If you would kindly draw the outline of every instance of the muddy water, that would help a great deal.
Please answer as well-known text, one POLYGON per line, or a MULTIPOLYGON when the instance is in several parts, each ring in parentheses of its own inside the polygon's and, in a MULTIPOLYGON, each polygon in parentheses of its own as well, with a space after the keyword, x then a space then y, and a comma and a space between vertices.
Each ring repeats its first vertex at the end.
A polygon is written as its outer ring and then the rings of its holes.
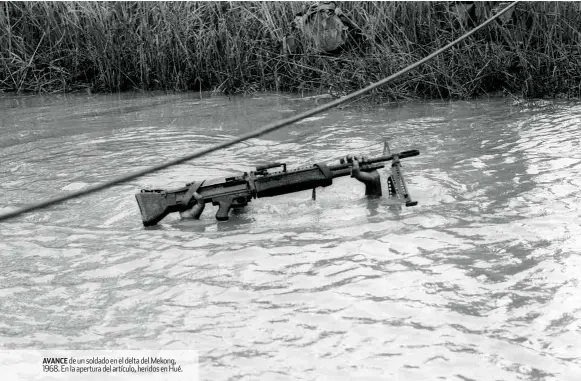
MULTIPOLYGON (((470 102, 433 102, 384 107, 349 107, 328 112, 275 133, 65 204, 0 223, 0 346, 7 348, 127 349, 187 347, 198 350, 202 380, 378 380, 581 380, 581 227, 580 217, 581 155, 581 103, 516 104, 502 99, 470 102), (133 194, 143 188, 173 188, 191 181, 231 175, 269 161, 286 161, 290 166, 335 159, 346 153, 380 154, 382 138, 389 138, 395 150, 419 149, 422 155, 403 161, 410 191, 420 205, 405 209, 386 200, 367 200, 361 184, 347 177, 320 191, 315 202, 308 192, 256 200, 226 222, 217 223, 210 204, 199 221, 181 221, 177 215, 167 217, 156 229, 143 228, 133 194)), ((212 145, 313 106, 315 100, 274 94, 229 99, 205 94, 0 97, 0 212, 81 188, 212 145)))

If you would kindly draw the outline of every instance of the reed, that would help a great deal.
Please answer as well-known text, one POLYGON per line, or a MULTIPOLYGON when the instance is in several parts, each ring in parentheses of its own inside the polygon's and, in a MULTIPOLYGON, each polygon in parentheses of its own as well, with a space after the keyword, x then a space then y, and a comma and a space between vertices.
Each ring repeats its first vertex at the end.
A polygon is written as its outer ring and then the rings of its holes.
MULTIPOLYGON (((444 10, 443 2, 338 2, 344 12, 364 30, 365 49, 344 53, 339 56, 325 56, 308 51, 299 56, 287 57, 281 54, 279 42, 289 29, 294 16, 306 3, 295 2, 4 2, 0 5, 0 90, 20 92, 68 92, 72 91, 113 92, 129 90, 219 91, 227 93, 252 92, 266 90, 289 91, 316 91, 339 96, 361 88, 393 73, 414 62, 462 34, 466 28, 444 10)), ((495 24, 396 82, 374 92, 373 97, 392 99, 423 98, 466 98, 504 91, 529 97, 579 97, 581 93, 581 54, 579 46, 581 21, 581 4, 576 2, 527 2, 517 5, 518 21, 507 25, 495 24)))

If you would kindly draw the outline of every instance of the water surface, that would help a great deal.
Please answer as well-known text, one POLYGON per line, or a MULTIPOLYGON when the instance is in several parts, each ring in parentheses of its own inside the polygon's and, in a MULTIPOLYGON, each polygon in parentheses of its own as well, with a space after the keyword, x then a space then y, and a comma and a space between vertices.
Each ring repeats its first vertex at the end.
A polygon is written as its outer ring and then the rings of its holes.
MULTIPOLYGON (((516 103, 501 99, 468 102, 431 102, 375 107, 348 107, 336 109, 270 134, 106 190, 0 224, 0 345, 5 348, 130 349, 186 347, 198 350, 202 380, 581 380, 581 257, 580 190, 581 180, 581 103, 516 103), (173 188, 192 181, 233 175, 269 161, 286 161, 290 167, 320 161, 331 162, 348 153, 380 154, 384 137, 396 150, 419 149, 422 155, 403 161, 410 191, 419 206, 403 209, 386 199, 367 200, 363 185, 347 177, 336 179, 331 187, 320 189, 314 202, 309 191, 252 201, 245 210, 218 224, 214 217, 216 207, 208 205, 200 221, 183 221, 176 215, 168 216, 156 229, 143 228, 133 194, 143 188, 173 188)), ((273 94, 229 98, 199 94, 127 94, 0 97, 0 213, 179 157, 313 107, 316 100, 273 94)))

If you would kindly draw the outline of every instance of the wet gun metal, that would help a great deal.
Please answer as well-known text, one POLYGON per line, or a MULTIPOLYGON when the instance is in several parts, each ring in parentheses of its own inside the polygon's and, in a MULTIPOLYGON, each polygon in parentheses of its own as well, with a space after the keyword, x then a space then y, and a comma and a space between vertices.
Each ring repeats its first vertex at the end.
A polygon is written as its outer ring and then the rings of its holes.
MULTIPOLYGON (((196 202, 193 196, 196 191, 205 201, 219 206, 216 216, 217 221, 228 221, 230 209, 244 207, 254 198, 269 197, 332 185, 333 178, 351 175, 352 161, 341 160, 340 164, 332 165, 321 163, 289 170, 285 163, 272 163, 256 167, 256 171, 246 172, 238 176, 212 179, 199 182, 188 183, 183 187, 172 190, 142 190, 135 195, 141 214, 144 227, 155 225, 172 212, 182 212, 192 208, 196 202), (267 170, 282 167, 282 170, 270 172, 267 170)), ((419 150, 411 150, 398 153, 372 158, 360 162, 360 171, 369 172, 385 167, 385 162, 392 161, 391 175, 388 181, 391 193, 404 199, 406 206, 412 206, 418 203, 411 200, 404 181, 399 160, 419 155, 419 150)))

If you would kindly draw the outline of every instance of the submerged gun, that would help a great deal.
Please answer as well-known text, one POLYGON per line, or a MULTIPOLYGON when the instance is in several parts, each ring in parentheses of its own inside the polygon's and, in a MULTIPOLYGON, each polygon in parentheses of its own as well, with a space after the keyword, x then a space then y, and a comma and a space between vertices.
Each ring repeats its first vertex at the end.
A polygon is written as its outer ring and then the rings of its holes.
MULTIPOLYGON (((352 161, 341 159, 340 164, 332 165, 320 163, 288 170, 285 163, 272 163, 256 167, 256 171, 246 172, 238 176, 212 179, 201 182, 188 183, 183 187, 172 190, 141 190, 136 196, 144 226, 151 226, 156 224, 170 213, 175 212, 183 212, 192 208, 197 203, 193 196, 195 191, 202 197, 204 201, 219 206, 216 216, 217 220, 224 221, 229 219, 229 210, 246 206, 254 198, 269 197, 312 189, 314 199, 316 187, 326 187, 332 184, 334 178, 351 175, 352 169, 352 161), (274 171, 268 171, 281 166, 282 170, 274 171)), ((385 162, 392 161, 391 174, 388 179, 389 192, 392 196, 404 198, 406 206, 414 206, 418 202, 412 201, 406 187, 401 168, 400 159, 420 155, 417 149, 394 154, 381 156, 363 161, 359 161, 360 171, 365 172, 371 172, 385 167, 385 162)))

